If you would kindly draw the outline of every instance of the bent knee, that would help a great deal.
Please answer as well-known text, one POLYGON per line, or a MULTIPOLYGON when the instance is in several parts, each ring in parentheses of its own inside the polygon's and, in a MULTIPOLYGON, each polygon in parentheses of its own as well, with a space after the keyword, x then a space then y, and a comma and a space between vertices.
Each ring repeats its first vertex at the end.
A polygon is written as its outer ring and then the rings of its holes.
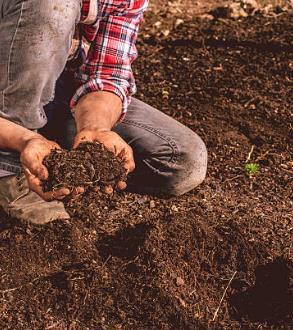
POLYGON ((68 57, 75 29, 80 16, 80 4, 79 0, 37 0, 32 0, 25 3, 28 8, 24 8, 23 19, 26 23, 24 32, 29 33, 30 42, 25 38, 17 44, 20 47, 25 47, 29 48, 30 57, 27 57, 26 62, 33 66, 43 65, 47 71, 54 70, 56 68, 50 68, 50 65, 55 65, 57 60, 60 66, 57 70, 62 70, 68 57), (34 62, 29 59, 34 57, 34 62))
POLYGON ((52 1, 44 0, 31 0, 28 4, 29 8, 27 10, 29 13, 27 20, 29 21, 31 20, 38 26, 39 30, 46 30, 45 36, 50 30, 51 37, 54 39, 59 38, 59 36, 66 35, 78 22, 80 15, 80 0, 50 0, 52 1))
POLYGON ((179 164, 178 170, 175 175, 174 183, 170 193, 174 196, 179 196, 195 188, 203 182, 206 176, 207 170, 207 162, 208 158, 206 146, 199 136, 198 137, 195 133, 193 139, 189 141, 188 146, 182 151, 181 158, 181 164, 179 164))

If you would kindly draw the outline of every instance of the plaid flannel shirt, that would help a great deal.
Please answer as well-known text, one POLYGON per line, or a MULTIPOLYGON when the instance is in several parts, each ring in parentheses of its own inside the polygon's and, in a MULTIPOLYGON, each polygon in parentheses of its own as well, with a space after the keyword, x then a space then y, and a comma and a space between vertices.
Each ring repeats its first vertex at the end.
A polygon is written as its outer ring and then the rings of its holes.
POLYGON ((112 92, 121 98, 123 106, 123 114, 125 114, 130 101, 130 96, 135 93, 136 89, 135 82, 131 67, 132 62, 136 59, 137 55, 135 44, 137 38, 138 28, 144 11, 148 5, 148 0, 82 0, 82 4, 81 17, 77 32, 78 38, 73 40, 71 54, 71 59, 82 53, 83 63, 74 72, 77 89, 71 101, 71 108, 73 109, 81 97, 89 92, 102 90, 112 92))

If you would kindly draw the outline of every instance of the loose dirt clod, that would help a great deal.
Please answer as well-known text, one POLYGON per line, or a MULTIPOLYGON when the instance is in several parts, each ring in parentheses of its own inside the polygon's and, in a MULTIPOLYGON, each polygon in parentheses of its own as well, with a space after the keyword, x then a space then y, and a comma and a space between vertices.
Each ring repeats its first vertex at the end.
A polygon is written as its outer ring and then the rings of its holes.
POLYGON ((93 188, 102 188, 103 191, 107 193, 112 187, 115 188, 118 181, 126 181, 126 172, 123 166, 122 160, 116 157, 113 153, 109 151, 101 144, 97 142, 90 143, 88 142, 82 142, 77 148, 69 151, 56 149, 52 151, 50 155, 44 160, 44 164, 47 168, 49 173, 49 177, 43 184, 44 191, 49 191, 59 189, 63 187, 71 189, 78 187, 93 188))

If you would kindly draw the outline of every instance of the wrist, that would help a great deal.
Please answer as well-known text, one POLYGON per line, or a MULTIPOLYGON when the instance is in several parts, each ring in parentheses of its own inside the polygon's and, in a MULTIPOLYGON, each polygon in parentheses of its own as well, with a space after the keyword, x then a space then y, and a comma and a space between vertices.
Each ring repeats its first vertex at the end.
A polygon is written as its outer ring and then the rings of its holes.
POLYGON ((91 125, 87 125, 89 126, 81 127, 77 133, 78 134, 97 134, 101 133, 110 132, 111 130, 111 128, 104 128, 99 126, 91 125))
POLYGON ((17 151, 21 153, 22 153, 24 149, 25 149, 29 142, 35 139, 44 140, 46 139, 41 135, 37 133, 33 132, 28 132, 28 133, 22 136, 21 136, 20 140, 17 144, 17 151))
POLYGON ((78 133, 86 130, 100 132, 106 131, 110 131, 117 122, 121 116, 122 110, 122 103, 119 97, 112 93, 100 91, 101 92, 94 92, 87 94, 81 98, 76 107, 75 112, 75 119, 78 133))

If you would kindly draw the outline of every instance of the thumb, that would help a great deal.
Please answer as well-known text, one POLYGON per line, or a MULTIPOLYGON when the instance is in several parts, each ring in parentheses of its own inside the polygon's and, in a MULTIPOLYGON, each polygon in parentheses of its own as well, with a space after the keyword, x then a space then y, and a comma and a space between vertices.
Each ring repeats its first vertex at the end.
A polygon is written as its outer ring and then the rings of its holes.
POLYGON ((48 171, 46 167, 42 164, 37 164, 35 163, 30 166, 31 167, 26 167, 25 170, 26 171, 32 175, 33 175, 39 179, 42 180, 46 180, 48 177, 48 171))
POLYGON ((33 166, 29 168, 25 166, 24 165, 24 170, 25 174, 28 179, 34 178, 34 179, 39 181, 42 180, 46 180, 48 177, 48 171, 44 165, 39 165, 41 166, 33 166))
POLYGON ((40 165, 38 168, 37 173, 37 177, 41 180, 46 180, 48 177, 49 176, 47 168, 43 165, 40 165))

